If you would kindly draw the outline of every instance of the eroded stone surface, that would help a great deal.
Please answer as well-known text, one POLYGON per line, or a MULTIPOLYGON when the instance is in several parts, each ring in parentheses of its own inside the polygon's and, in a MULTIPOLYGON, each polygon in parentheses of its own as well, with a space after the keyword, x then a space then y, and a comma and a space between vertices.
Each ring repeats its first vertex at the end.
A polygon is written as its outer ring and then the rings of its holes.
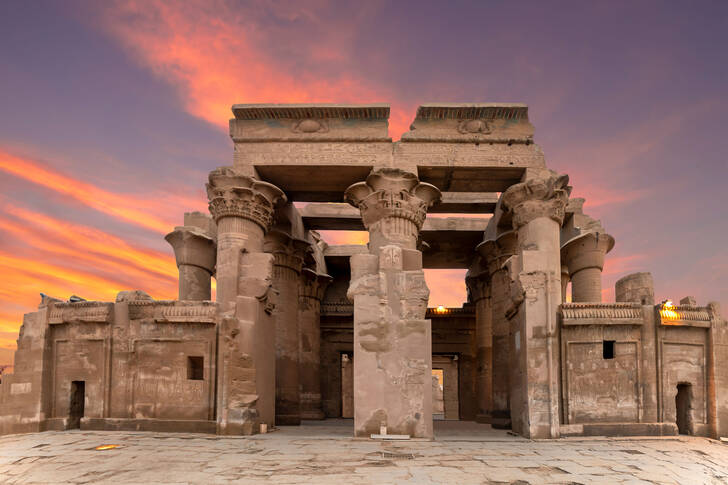
POLYGON ((486 438, 473 438, 473 427, 484 426, 469 424, 466 430, 440 422, 437 427, 438 441, 376 442, 351 439, 349 426, 303 426, 298 433, 293 427, 253 438, 203 437, 199 435, 115 432, 70 432, 0 437, 0 478, 4 483, 35 484, 53 483, 186 484, 231 483, 315 483, 320 484, 369 483, 550 484, 723 484, 728 478, 728 446, 702 438, 634 439, 565 439, 553 441, 528 441, 489 431, 486 438), (100 444, 117 444, 118 448, 105 451, 94 451, 100 444))

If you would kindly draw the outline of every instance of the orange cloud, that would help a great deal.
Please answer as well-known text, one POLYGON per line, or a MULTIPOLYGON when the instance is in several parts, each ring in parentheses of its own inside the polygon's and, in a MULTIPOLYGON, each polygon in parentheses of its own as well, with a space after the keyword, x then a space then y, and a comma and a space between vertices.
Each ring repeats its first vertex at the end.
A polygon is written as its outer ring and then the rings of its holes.
MULTIPOLYGON (((328 26, 320 25, 323 38, 309 44, 311 48, 290 47, 298 58, 295 65, 320 66, 327 63, 335 74, 322 75, 318 68, 295 73, 285 60, 268 57, 271 42, 289 42, 285 39, 265 37, 266 30, 257 28, 254 17, 259 14, 260 6, 233 5, 204 2, 186 2, 183 6, 158 0, 141 2, 118 2, 101 12, 105 30, 131 52, 136 60, 176 87, 187 112, 226 130, 232 103, 300 102, 380 102, 389 98, 389 92, 347 73, 347 65, 353 65, 350 43, 341 40, 349 33, 335 31, 328 26)), ((395 109, 390 120, 390 133, 397 137, 407 130, 411 118, 400 109, 395 109)), ((274 12, 287 17, 305 7, 286 5, 283 12, 274 12)), ((302 11, 303 21, 317 24, 318 19, 309 12, 302 11)), ((268 4, 264 9, 277 9, 268 4)), ((298 39, 308 46, 307 39, 298 39)))
MULTIPOLYGON (((160 202, 155 203, 153 198, 143 198, 115 193, 101 189, 89 183, 55 172, 49 168, 37 162, 21 158, 0 150, 0 170, 73 199, 89 207, 127 222, 161 233, 169 232, 176 224, 170 219, 166 219, 150 214, 150 210, 155 211, 156 205, 160 202)), ((188 207, 196 207, 200 205, 200 201, 190 199, 188 207)), ((164 200, 165 196, 158 194, 158 200, 164 200)), ((176 197, 175 202, 180 202, 180 198, 176 197)))
POLYGON ((25 242, 50 252, 69 255, 103 265, 111 265, 118 270, 123 270, 129 267, 168 279, 176 279, 178 273, 171 250, 167 253, 134 247, 122 239, 102 231, 86 226, 54 219, 43 214, 7 204, 3 208, 4 212, 14 216, 24 222, 16 223, 0 217, 0 228, 15 233, 25 242))

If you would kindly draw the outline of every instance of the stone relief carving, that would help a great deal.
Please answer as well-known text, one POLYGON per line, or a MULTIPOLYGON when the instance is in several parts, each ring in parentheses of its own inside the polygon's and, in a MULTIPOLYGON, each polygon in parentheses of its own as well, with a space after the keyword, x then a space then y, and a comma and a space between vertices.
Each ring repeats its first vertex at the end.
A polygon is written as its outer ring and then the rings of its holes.
POLYGON ((463 120, 458 123, 457 130, 459 133, 466 134, 490 134, 491 130, 490 125, 488 121, 483 119, 471 119, 469 120, 463 120))
POLYGON ((309 118, 294 122, 290 129, 294 133, 304 133, 308 134, 313 133, 326 133, 329 131, 328 122, 324 119, 313 119, 309 118))
POLYGON ((365 182, 360 182, 352 185, 345 191, 345 201, 360 209, 365 227, 372 231, 378 229, 372 226, 384 219, 395 218, 410 221, 416 226, 416 231, 421 228, 426 216, 427 208, 439 200, 441 196, 439 189, 430 184, 420 182, 414 174, 397 169, 381 169, 370 174, 365 182))
POLYGON ((273 185, 241 174, 232 167, 221 167, 209 173, 209 181, 206 186, 209 203, 209 209, 216 222, 223 217, 229 216, 245 218, 257 223, 266 231, 270 230, 273 220, 274 208, 287 200, 285 194, 279 189, 273 185))

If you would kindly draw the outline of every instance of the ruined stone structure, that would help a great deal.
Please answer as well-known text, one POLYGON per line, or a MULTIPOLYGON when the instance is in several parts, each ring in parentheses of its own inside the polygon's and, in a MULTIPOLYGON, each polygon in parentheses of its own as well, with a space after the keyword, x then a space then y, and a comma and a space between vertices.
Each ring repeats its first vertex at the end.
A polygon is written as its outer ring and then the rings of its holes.
POLYGON ((210 214, 190 213, 166 238, 173 248, 179 270, 179 301, 158 301, 139 291, 120 292, 115 302, 66 301, 44 296, 37 311, 26 315, 19 334, 14 373, 3 375, 0 391, 0 432, 7 433, 76 428, 193 431, 239 435, 252 434, 267 426, 296 425, 306 419, 353 417, 353 435, 365 437, 382 432, 432 439, 434 418, 482 421, 537 439, 568 435, 693 434, 709 436, 728 435, 728 326, 714 303, 699 307, 690 297, 676 305, 655 302, 649 273, 629 275, 617 282, 616 303, 602 303, 601 270, 615 239, 582 210, 584 200, 571 198, 568 177, 548 170, 523 104, 432 104, 420 106, 410 130, 395 144, 387 135, 388 105, 235 105, 229 131, 234 142, 233 165, 212 170, 207 186, 210 214), (460 308, 429 308, 423 268, 467 268, 468 301, 460 308), (368 230, 369 245, 326 245, 316 230, 368 230), (211 278, 216 280, 216 298, 212 301, 211 278))

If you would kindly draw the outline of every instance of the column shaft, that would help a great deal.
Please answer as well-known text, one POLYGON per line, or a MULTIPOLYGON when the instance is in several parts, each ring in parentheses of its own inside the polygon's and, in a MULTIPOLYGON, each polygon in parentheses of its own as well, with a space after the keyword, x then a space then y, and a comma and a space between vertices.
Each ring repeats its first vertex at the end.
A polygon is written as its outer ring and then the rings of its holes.
POLYGON ((572 302, 601 302, 601 292, 602 288, 601 283, 601 276, 602 270, 597 267, 590 267, 579 270, 571 276, 572 290, 572 302))
POLYGON ((179 300, 211 300, 211 275, 208 270, 198 266, 182 264, 179 267, 179 300))
POLYGON ((216 262, 217 292, 220 314, 217 350, 217 433, 233 435, 258 433, 261 422, 272 426, 275 416, 275 346, 274 321, 270 315, 275 304, 271 286, 273 269, 273 255, 262 253, 263 237, 271 225, 276 204, 285 200, 285 195, 273 185, 253 179, 230 167, 222 167, 211 172, 207 186, 210 210, 217 225, 217 258, 216 262))
POLYGON ((299 273, 293 268, 274 263, 273 284, 279 294, 278 301, 274 314, 276 322, 276 425, 299 425, 301 419, 299 369, 299 348, 298 287, 299 273))
POLYGON ((371 173, 366 181, 349 186, 344 198, 360 210, 364 224, 370 233, 369 254, 351 256, 352 273, 348 296, 354 303, 354 403, 355 435, 364 437, 381 432, 379 427, 384 426, 388 434, 400 434, 423 438, 432 438, 432 362, 431 323, 425 317, 429 292, 423 276, 421 253, 415 249, 417 236, 426 216, 427 208, 440 197, 439 190, 428 184, 420 183, 415 175, 396 169, 382 169, 371 173))
POLYGON ((476 388, 478 404, 478 413, 475 419, 481 422, 489 422, 484 418, 490 416, 493 408, 493 324, 490 291, 486 290, 484 295, 476 301, 476 324, 477 360, 476 388))
POLYGON ((534 179, 512 186, 503 194, 502 205, 506 211, 512 212, 513 224, 518 240, 517 259, 511 259, 508 264, 511 280, 511 302, 506 313, 510 317, 513 334, 511 361, 511 417, 514 431, 531 438, 556 438, 560 434, 559 386, 560 352, 557 313, 561 300, 560 228, 569 191, 568 177, 552 175, 545 179, 534 179))
POLYGON ((317 275, 305 268, 302 273, 302 282, 299 300, 300 346, 300 370, 299 374, 301 385, 301 419, 324 419, 321 391, 321 362, 320 349, 321 345, 320 324, 320 307, 324 292, 330 278, 326 275, 317 275))

